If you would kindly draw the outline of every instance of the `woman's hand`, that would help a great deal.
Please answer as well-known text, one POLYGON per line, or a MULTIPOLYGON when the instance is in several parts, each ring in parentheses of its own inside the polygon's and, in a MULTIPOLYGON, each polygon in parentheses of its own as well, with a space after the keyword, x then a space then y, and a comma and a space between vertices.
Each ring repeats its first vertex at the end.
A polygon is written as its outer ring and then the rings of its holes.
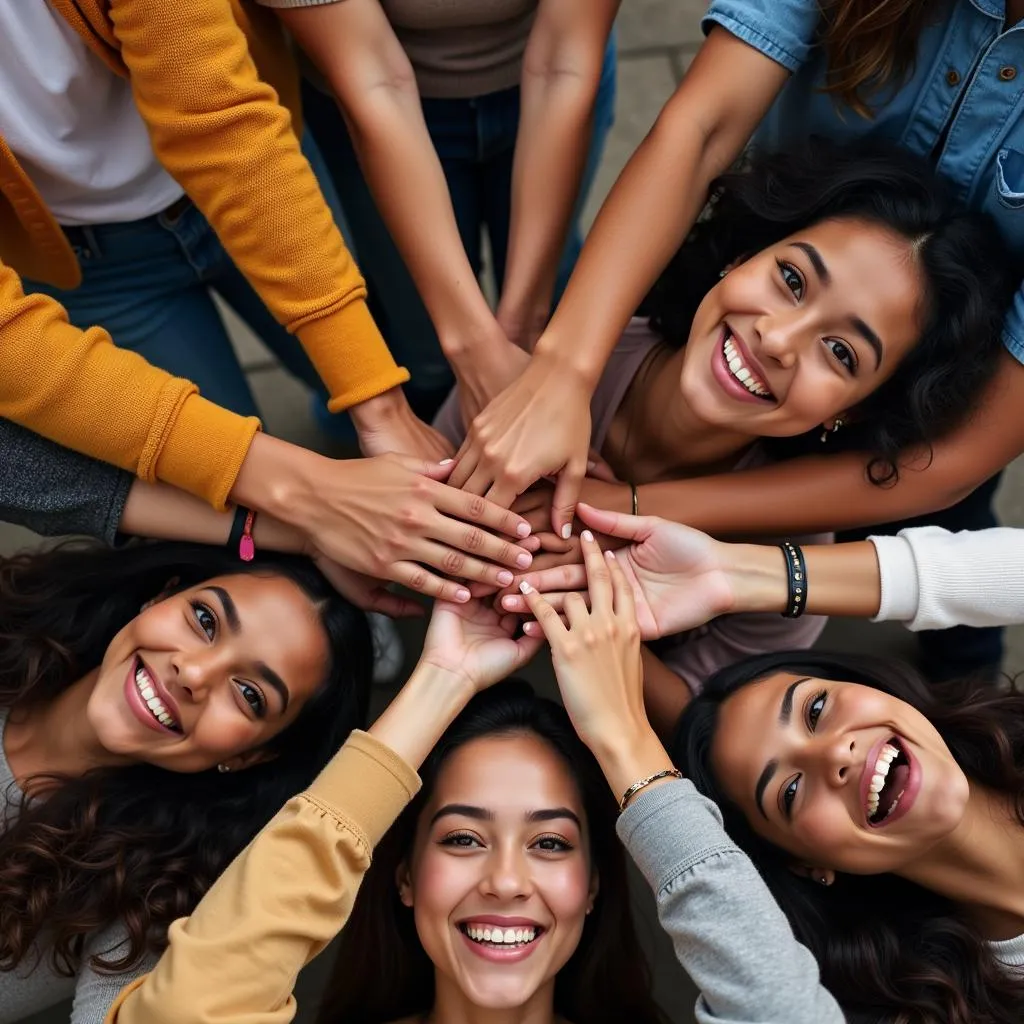
POLYGON ((619 796, 636 780, 668 766, 668 759, 648 721, 643 702, 643 673, 640 649, 640 635, 631 588, 613 552, 602 553, 591 532, 584 531, 582 538, 591 609, 579 594, 568 595, 563 606, 568 625, 539 592, 524 584, 524 597, 551 647, 553 663, 562 699, 577 732, 598 759, 614 792, 619 796))
POLYGON ((349 412, 358 433, 360 449, 365 456, 373 456, 394 453, 422 458, 432 461, 439 461, 453 455, 453 447, 442 435, 415 415, 400 388, 395 388, 351 408, 349 412))
POLYGON ((542 639, 525 636, 513 639, 519 619, 512 615, 502 615, 479 600, 461 605, 438 601, 434 607, 420 660, 420 667, 428 667, 451 677, 464 679, 474 694, 526 666, 542 645, 542 639))
POLYGON ((465 585, 443 576, 507 586, 514 579, 510 569, 524 570, 530 566, 533 556, 515 542, 530 533, 523 519, 477 496, 462 492, 442 483, 452 467, 396 455, 356 460, 331 460, 259 433, 254 439, 231 494, 232 500, 268 513, 301 531, 313 551, 365 576, 397 582, 426 595, 463 603, 471 598, 465 585))
MULTIPOLYGON (((609 535, 633 543, 617 552, 619 564, 632 589, 642 638, 648 640, 693 628, 733 609, 735 604, 734 588, 726 568, 730 546, 688 527, 652 517, 635 517, 599 510, 582 503, 577 507, 580 518, 588 525, 609 535)), ((568 564, 553 568, 545 567, 542 556, 534 561, 541 570, 523 574, 522 579, 535 589, 546 593, 548 603, 559 609, 564 607, 568 591, 578 591, 587 585, 584 566, 568 564)), ((522 595, 508 594, 501 598, 501 610, 523 614, 529 610, 522 595)))
POLYGON ((552 528, 558 536, 568 536, 581 483, 586 471, 591 428, 590 403, 591 394, 581 376, 550 357, 535 355, 522 373, 475 418, 456 457, 457 466, 451 477, 452 485, 485 497, 508 508, 516 497, 543 476, 557 476, 551 515, 552 528))

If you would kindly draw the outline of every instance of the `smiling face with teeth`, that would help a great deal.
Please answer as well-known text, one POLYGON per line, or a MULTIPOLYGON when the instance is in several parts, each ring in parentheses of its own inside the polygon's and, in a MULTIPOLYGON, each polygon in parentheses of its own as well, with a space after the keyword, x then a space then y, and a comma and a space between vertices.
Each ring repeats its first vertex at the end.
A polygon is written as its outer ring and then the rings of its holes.
POLYGON ((922 283, 909 243, 879 225, 838 219, 819 222, 737 264, 708 292, 694 316, 689 338, 680 356, 679 385, 688 410, 707 425, 728 428, 751 437, 794 437, 829 423, 841 415, 849 419, 858 404, 885 382, 919 338, 922 283))
POLYGON ((957 828, 966 811, 969 791, 966 777, 933 725, 910 704, 873 687, 778 672, 740 688, 722 703, 712 751, 712 768, 724 792, 743 811, 752 829, 793 856, 794 863, 812 871, 833 870, 862 874, 898 872, 919 859, 957 828))
POLYGON ((419 938, 436 969, 437 1006, 490 1009, 553 1005, 555 977, 576 949, 599 883, 591 868, 585 812, 576 784, 564 760, 544 741, 532 734, 483 736, 457 749, 445 760, 428 803, 420 816, 412 853, 397 875, 402 901, 412 909, 419 938))
POLYGON ((329 659, 327 638, 314 605, 294 582, 279 576, 246 574, 216 578, 198 587, 162 596, 148 605, 111 640, 86 705, 85 724, 91 728, 109 763, 146 762, 172 771, 198 772, 224 762, 235 771, 263 759, 262 747, 295 719, 302 707, 322 683, 329 659))

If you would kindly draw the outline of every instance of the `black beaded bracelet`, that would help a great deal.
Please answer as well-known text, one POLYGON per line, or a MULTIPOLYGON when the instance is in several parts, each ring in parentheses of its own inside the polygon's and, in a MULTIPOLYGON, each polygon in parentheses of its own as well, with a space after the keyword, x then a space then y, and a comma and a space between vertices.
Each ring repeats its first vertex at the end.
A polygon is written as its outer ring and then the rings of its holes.
POLYGON ((786 540, 779 545, 783 553, 786 564, 788 588, 787 606, 782 615, 788 618, 796 618, 802 615, 806 608, 808 588, 805 559, 802 550, 798 545, 786 540))
POLYGON ((236 554, 239 550, 240 544, 244 531, 247 518, 249 513, 249 509, 241 505, 237 505, 235 510, 231 529, 227 543, 228 549, 236 554))

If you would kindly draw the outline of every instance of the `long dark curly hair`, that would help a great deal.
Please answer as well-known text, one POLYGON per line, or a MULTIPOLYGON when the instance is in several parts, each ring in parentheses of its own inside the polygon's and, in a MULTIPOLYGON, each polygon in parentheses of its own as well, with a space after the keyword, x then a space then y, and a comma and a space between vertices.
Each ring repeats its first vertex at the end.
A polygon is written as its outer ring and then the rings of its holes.
POLYGON ((808 882, 790 872, 791 856, 755 833, 741 810, 727 799, 711 768, 711 749, 722 703, 737 690, 776 672, 858 683, 881 690, 915 707, 931 721, 970 780, 1009 797, 1019 824, 1024 828, 1024 695, 967 679, 931 684, 906 665, 875 658, 797 650, 751 658, 715 673, 682 715, 673 747, 673 759, 700 791, 720 805, 729 834, 752 858, 797 935, 817 958, 824 982, 853 1021, 877 1024, 1003 1024, 1024 1020, 1024 977, 1001 966, 980 932, 951 900, 892 874, 868 875, 839 874, 828 889, 808 882))
MULTIPOLYGON (((804 146, 777 153, 752 152, 741 167, 712 181, 708 209, 654 286, 640 309, 667 346, 678 349, 686 344, 695 312, 723 268, 824 219, 847 218, 881 226, 910 242, 924 285, 921 336, 891 376, 858 406, 850 424, 827 445, 827 452, 852 449, 870 453, 870 479, 879 484, 896 481, 900 456, 912 452, 916 455, 959 424, 970 412, 996 369, 1003 318, 1020 275, 1012 274, 1008 252, 994 223, 984 214, 960 211, 950 191, 921 159, 888 145, 863 142, 848 146, 813 138, 804 146)), ((813 432, 800 438, 764 439, 773 457, 784 458, 822 449, 813 432)))
POLYGON ((537 696, 527 682, 509 679, 475 696, 433 749, 421 770, 423 788, 379 844, 341 938, 333 977, 322 1003, 319 1024, 383 1024, 429 1012, 433 1005, 435 969, 421 946, 410 911, 401 903, 395 881, 397 869, 412 848, 419 816, 429 800, 440 771, 449 757, 463 745, 481 737, 523 733, 539 737, 563 758, 579 787, 587 817, 592 861, 601 881, 593 912, 587 917, 579 945, 556 979, 554 1012, 565 1019, 590 1024, 669 1024, 651 996, 649 972, 637 939, 630 910, 624 854, 615 834, 616 807, 595 759, 579 739, 563 707, 537 696))
POLYGON ((308 785, 353 729, 366 720, 372 665, 372 645, 365 615, 336 593, 310 561, 298 557, 262 554, 252 563, 241 562, 223 548, 157 543, 112 550, 94 544, 70 543, 42 553, 25 554, 0 561, 0 707, 39 705, 52 699, 99 665, 113 636, 139 613, 140 606, 168 588, 185 589, 217 576, 254 573, 293 580, 315 605, 331 651, 321 684, 291 725, 266 744, 274 759, 235 773, 176 773, 145 764, 92 770, 79 777, 61 778, 9 815, 0 838, 0 970, 11 970, 26 960, 38 939, 58 973, 72 975, 80 965, 86 939, 106 927, 120 922, 129 934, 126 952, 114 959, 92 957, 94 968, 114 972, 131 969, 147 951, 162 949, 170 922, 190 913, 212 882, 287 800, 308 785))

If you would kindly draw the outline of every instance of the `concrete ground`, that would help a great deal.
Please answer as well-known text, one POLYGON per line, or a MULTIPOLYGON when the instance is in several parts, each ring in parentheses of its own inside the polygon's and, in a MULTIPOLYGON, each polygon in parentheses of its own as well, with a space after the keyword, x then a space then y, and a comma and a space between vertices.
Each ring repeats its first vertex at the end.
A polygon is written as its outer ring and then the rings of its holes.
MULTIPOLYGON (((700 0, 627 0, 619 18, 619 88, 616 120, 586 213, 589 225, 619 172, 651 126, 663 102, 674 89, 700 42, 699 18, 707 5, 700 0)), ((305 446, 324 448, 329 445, 311 418, 308 393, 271 359, 268 352, 227 313, 269 432, 305 446)), ((670 947, 657 925, 651 899, 642 886, 636 886, 639 929, 653 966, 657 996, 675 1023, 690 1024, 695 994, 692 986, 675 961, 670 947)), ((902 627, 849 620, 832 620, 822 644, 832 647, 914 657, 914 640, 902 627)), ((1024 470, 1018 461, 1005 473, 998 502, 1004 524, 1024 526, 1024 470)), ((330 952, 313 964, 300 978, 300 1024, 312 1024, 320 982, 331 961, 330 952)), ((1024 627, 1008 629, 1007 671, 1024 669, 1024 627)), ((34 542, 31 534, 0 524, 0 555, 34 542)), ((554 694, 550 665, 541 660, 528 673, 542 692, 554 694)), ((403 628, 408 668, 415 658, 422 632, 419 627, 403 628)), ((67 1007, 59 1007, 33 1018, 30 1024, 57 1024, 68 1019, 67 1007)), ((376 695, 382 706, 393 692, 382 687, 376 695)))

